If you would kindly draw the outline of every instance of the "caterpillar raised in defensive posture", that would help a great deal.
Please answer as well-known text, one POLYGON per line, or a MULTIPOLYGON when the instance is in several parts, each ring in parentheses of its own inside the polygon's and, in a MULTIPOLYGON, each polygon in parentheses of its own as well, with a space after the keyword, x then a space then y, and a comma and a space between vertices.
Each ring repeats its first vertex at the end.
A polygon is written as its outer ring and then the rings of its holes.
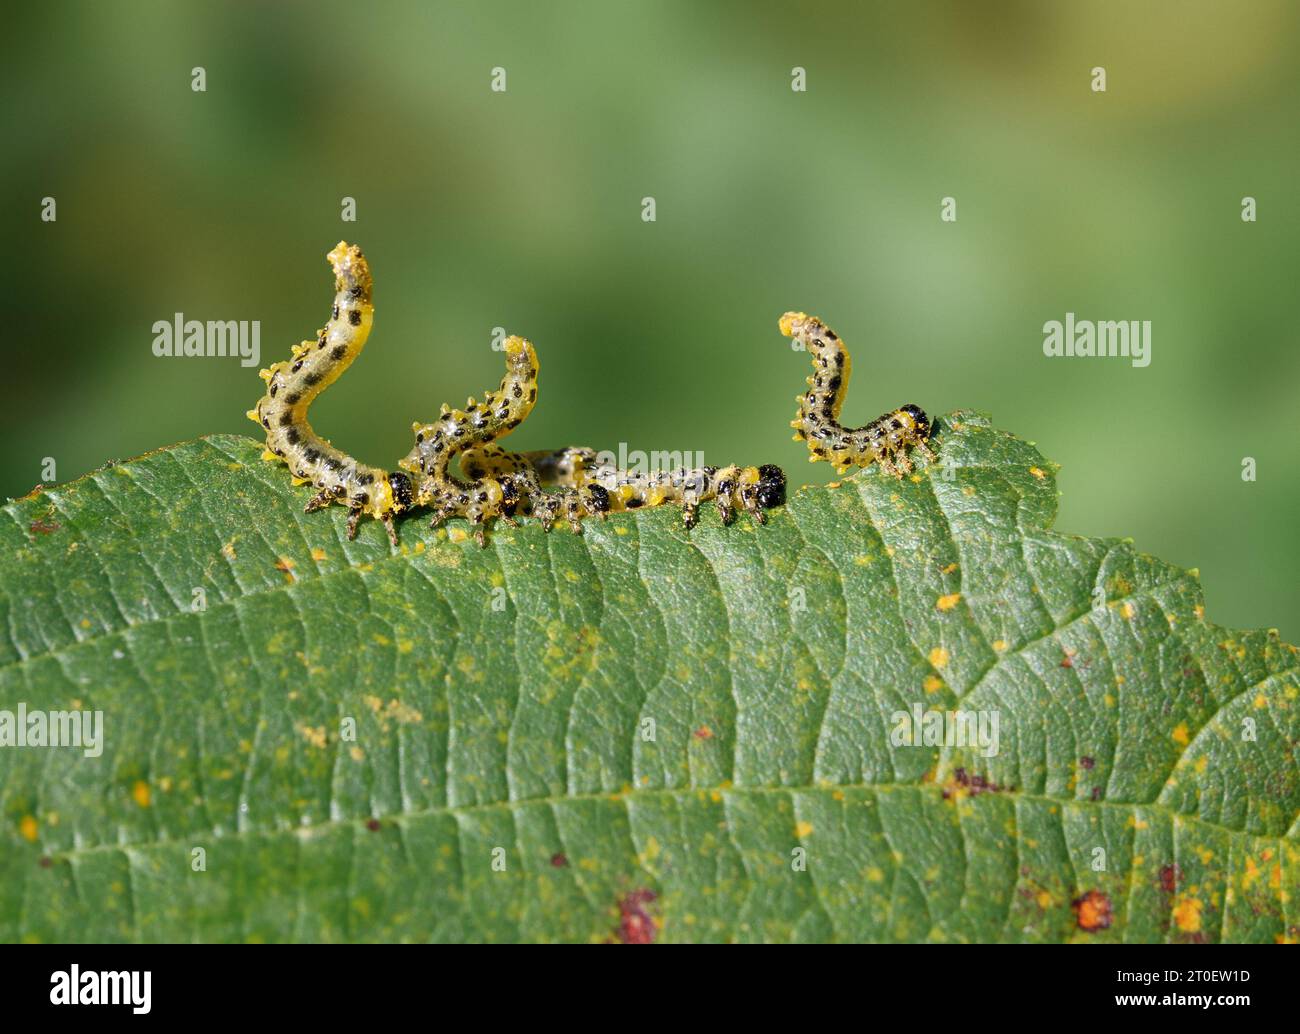
POLYGON ((413 504, 412 484, 404 473, 390 473, 361 463, 335 448, 311 429, 306 413, 311 402, 352 363, 366 342, 373 321, 372 278, 361 249, 341 241, 327 256, 335 274, 335 297, 330 320, 311 341, 304 341, 293 348, 293 359, 260 371, 260 375, 267 383, 267 392, 247 415, 265 429, 267 435, 265 459, 287 463, 297 484, 310 483, 319 490, 306 505, 306 513, 336 502, 349 507, 348 538, 354 538, 363 513, 382 521, 394 546, 398 543, 393 518, 413 504))
POLYGON ((705 467, 643 473, 628 472, 608 463, 601 463, 594 449, 580 447, 514 454, 493 446, 472 449, 461 458, 465 472, 493 472, 499 475, 522 474, 544 487, 559 487, 567 491, 597 492, 608 504, 601 513, 627 511, 666 504, 681 505, 687 531, 697 524, 699 503, 715 500, 723 525, 730 524, 739 508, 759 524, 766 523, 765 510, 785 504, 785 475, 779 466, 768 464, 757 467, 705 467))
MULTIPOLYGON (((538 361, 532 344, 513 335, 504 342, 506 373, 497 390, 488 392, 480 403, 468 398, 466 410, 453 409, 444 404, 436 422, 412 424, 417 444, 398 465, 416 475, 415 502, 435 508, 432 522, 435 526, 451 517, 464 517, 473 526, 480 547, 486 544, 484 524, 497 517, 514 527, 516 514, 537 515, 548 532, 562 509, 575 533, 581 533, 581 518, 608 512, 608 497, 596 486, 575 487, 558 496, 543 492, 531 469, 508 469, 478 464, 467 482, 451 473, 453 461, 470 450, 485 447, 514 430, 532 410, 537 396, 538 361)), ((509 455, 499 448, 487 454, 491 457, 509 455)))
POLYGON ((547 532, 561 515, 579 535, 583 518, 670 503, 681 505, 687 530, 697 524, 699 503, 714 500, 725 525, 731 522, 737 509, 743 509, 758 523, 766 523, 765 510, 785 503, 785 476, 778 466, 705 468, 636 474, 600 462, 593 449, 573 448, 517 454, 507 452, 495 443, 524 421, 536 402, 539 364, 532 344, 512 335, 505 343, 506 374, 497 390, 488 392, 481 403, 468 398, 465 411, 444 405, 437 421, 412 424, 417 444, 399 464, 410 475, 367 466, 340 451, 313 431, 306 418, 309 404, 352 363, 366 342, 373 321, 372 278, 361 249, 341 241, 327 256, 335 273, 336 295, 330 321, 311 339, 293 347, 293 359, 260 371, 268 390, 247 415, 267 431, 265 459, 286 462, 297 484, 312 483, 318 491, 306 505, 307 513, 336 502, 349 507, 348 536, 354 538, 363 514, 382 520, 392 544, 397 545, 394 517, 418 505, 434 508, 433 525, 455 516, 469 520, 480 546, 486 545, 485 524, 496 517, 514 526, 516 515, 535 515, 547 532), (467 481, 451 473, 457 461, 467 481))
POLYGON ((800 312, 787 312, 779 320, 780 333, 800 342, 811 356, 815 374, 807 379, 808 391, 796 397, 799 404, 797 416, 791 423, 795 440, 805 440, 811 453, 810 462, 828 460, 843 474, 853 465, 864 466, 876 461, 884 472, 899 478, 913 470, 907 450, 915 448, 933 463, 936 458, 928 444, 933 428, 925 413, 917 406, 909 404, 887 413, 858 429, 844 428, 837 419, 847 391, 851 365, 850 357, 841 339, 819 319, 800 312))

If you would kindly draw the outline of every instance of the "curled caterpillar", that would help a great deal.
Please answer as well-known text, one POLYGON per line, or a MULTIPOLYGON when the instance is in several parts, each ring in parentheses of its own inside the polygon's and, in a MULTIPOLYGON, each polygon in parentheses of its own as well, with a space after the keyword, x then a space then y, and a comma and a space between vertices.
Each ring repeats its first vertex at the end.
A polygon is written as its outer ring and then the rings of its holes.
POLYGON ((311 402, 352 363, 366 342, 373 321, 372 276, 361 250, 342 241, 326 256, 334 271, 336 292, 330 320, 314 339, 293 347, 293 358, 260 371, 260 375, 267 383, 267 392, 247 415, 267 431, 265 460, 286 462, 297 484, 310 483, 319 490, 305 506, 308 513, 336 502, 349 507, 348 538, 355 538, 360 519, 364 513, 382 521, 393 545, 398 544, 393 518, 412 506, 412 486, 408 476, 368 466, 341 452, 313 431, 306 418, 311 402))
MULTIPOLYGON (((542 491, 530 469, 475 468, 475 473, 465 472, 472 480, 464 481, 450 472, 454 461, 468 451, 489 445, 514 430, 530 413, 536 401, 538 366, 535 350, 529 341, 512 336, 505 341, 506 374, 497 390, 488 392, 480 403, 468 398, 466 411, 444 405, 437 421, 412 424, 417 444, 398 465, 417 476, 414 498, 417 504, 434 508, 433 526, 451 517, 463 517, 474 527, 478 545, 485 546, 485 524, 496 517, 515 527, 515 515, 530 513, 539 517, 547 531, 562 509, 575 532, 581 534, 581 518, 608 511, 608 498, 595 488, 574 488, 558 498, 542 491)), ((489 455, 507 455, 499 448, 489 455)))
POLYGON ((608 463, 601 463, 595 450, 583 447, 515 454, 490 446, 469 451, 461 460, 466 471, 477 470, 530 477, 543 487, 560 487, 568 492, 599 492, 607 502, 604 512, 621 512, 667 504, 681 505, 687 531, 697 524, 699 504, 714 500, 724 525, 732 523, 737 509, 742 509, 758 524, 766 523, 765 511, 785 504, 785 474, 777 465, 767 464, 757 467, 705 467, 643 473, 628 472, 608 463))
POLYGON ((796 397, 800 407, 791 425, 795 430, 794 439, 807 441, 811 461, 828 460, 843 474, 853 465, 864 466, 876 461, 884 472, 900 478, 913 470, 907 450, 915 448, 933 463, 936 457, 928 445, 933 429, 930 421, 919 407, 909 404, 887 413, 858 429, 844 428, 837 419, 847 391, 851 365, 850 357, 841 339, 819 319, 800 312, 787 312, 780 318, 779 325, 782 334, 800 342, 810 355, 814 366, 814 375, 806 379, 810 390, 796 397))

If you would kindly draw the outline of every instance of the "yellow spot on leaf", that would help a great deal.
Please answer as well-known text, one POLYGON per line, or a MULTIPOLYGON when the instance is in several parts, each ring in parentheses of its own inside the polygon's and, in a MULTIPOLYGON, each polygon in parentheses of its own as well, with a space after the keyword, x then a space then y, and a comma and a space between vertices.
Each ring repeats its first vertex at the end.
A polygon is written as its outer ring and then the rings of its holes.
POLYGON ((1182 722, 1174 729, 1171 735, 1172 739, 1179 744, 1186 745, 1190 742, 1190 734, 1189 729, 1186 723, 1182 722))
POLYGON ((151 790, 149 784, 143 780, 137 780, 133 785, 131 793, 133 799, 138 806, 142 808, 148 808, 151 803, 151 790))
POLYGON ((804 821, 800 821, 796 823, 795 830, 796 836, 802 839, 812 834, 815 829, 811 823, 804 821))
POLYGON ((1201 900, 1194 898, 1186 898, 1174 906, 1173 913, 1174 922, 1183 933, 1198 933, 1201 929, 1201 913, 1203 906, 1201 900))
POLYGON ((327 741, 326 733, 324 726, 313 727, 305 725, 299 725, 298 730, 305 740, 313 746, 319 749, 325 748, 327 741))
POLYGON ((39 833, 39 823, 32 815, 25 815, 21 820, 19 824, 19 831, 22 837, 28 841, 33 843, 37 840, 39 833))
POLYGON ((961 598, 961 593, 953 593, 944 595, 939 597, 936 603, 936 608, 942 612, 949 611, 956 607, 961 598))
POLYGON ((941 668, 946 667, 950 659, 950 654, 944 647, 934 647, 929 654, 929 661, 932 666, 936 668, 941 668))

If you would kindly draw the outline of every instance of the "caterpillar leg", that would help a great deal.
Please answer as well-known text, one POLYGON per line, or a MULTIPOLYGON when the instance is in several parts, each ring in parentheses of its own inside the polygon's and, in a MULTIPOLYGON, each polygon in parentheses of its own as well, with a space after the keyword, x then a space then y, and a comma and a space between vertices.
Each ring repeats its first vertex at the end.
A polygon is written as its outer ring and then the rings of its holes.
POLYGON ((343 491, 340 486, 328 486, 323 488, 307 502, 304 508, 304 513, 311 513, 327 507, 334 502, 338 500, 343 491))
POLYGON ((722 525, 727 526, 734 522, 735 514, 733 499, 733 495, 738 489, 739 469, 733 466, 719 470, 716 491, 716 504, 722 525))
POLYGON ((746 478, 746 472, 741 473, 739 493, 741 504, 752 521, 759 525, 765 525, 767 521, 765 512, 760 502, 761 488, 761 476, 754 470, 755 477, 751 480, 746 478))

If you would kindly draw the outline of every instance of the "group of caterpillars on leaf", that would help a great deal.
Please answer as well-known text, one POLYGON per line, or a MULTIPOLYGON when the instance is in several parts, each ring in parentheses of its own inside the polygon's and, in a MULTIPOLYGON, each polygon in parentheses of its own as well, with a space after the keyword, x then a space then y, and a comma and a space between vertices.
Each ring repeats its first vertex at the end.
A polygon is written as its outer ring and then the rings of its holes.
MULTIPOLYGON (((699 504, 713 500, 725 525, 740 508, 761 525, 766 511, 785 503, 785 475, 777 465, 712 467, 636 473, 600 461, 595 450, 580 447, 512 454, 496 443, 526 419, 537 399, 538 359, 532 343, 513 335, 504 342, 506 372, 498 387, 460 410, 444 404, 437 420, 414 423, 415 445, 393 472, 368 466, 331 445, 311 428, 306 415, 311 402, 354 361, 368 338, 374 315, 371 269, 359 248, 341 241, 327 256, 335 275, 335 297, 329 321, 314 337, 294 347, 291 359, 259 371, 268 388, 248 415, 266 430, 265 460, 287 463, 296 484, 310 484, 317 490, 305 507, 308 513, 336 502, 349 508, 348 537, 353 539, 364 514, 382 521, 393 544, 398 544, 394 518, 414 508, 431 508, 435 526, 452 517, 467 519, 480 546, 485 545, 485 528, 494 518, 515 527, 517 517, 534 516, 548 532, 561 517, 580 535, 584 518, 666 504, 680 505, 687 531, 697 523, 699 504)), ((811 354, 816 372, 800 402, 795 437, 807 440, 813 461, 826 458, 842 469, 874 462, 898 477, 911 469, 906 450, 915 447, 931 459, 929 421, 917 406, 904 406, 857 430, 842 428, 837 419, 847 388, 850 357, 838 337, 815 318, 788 312, 779 322, 782 332, 799 340, 811 354)))

